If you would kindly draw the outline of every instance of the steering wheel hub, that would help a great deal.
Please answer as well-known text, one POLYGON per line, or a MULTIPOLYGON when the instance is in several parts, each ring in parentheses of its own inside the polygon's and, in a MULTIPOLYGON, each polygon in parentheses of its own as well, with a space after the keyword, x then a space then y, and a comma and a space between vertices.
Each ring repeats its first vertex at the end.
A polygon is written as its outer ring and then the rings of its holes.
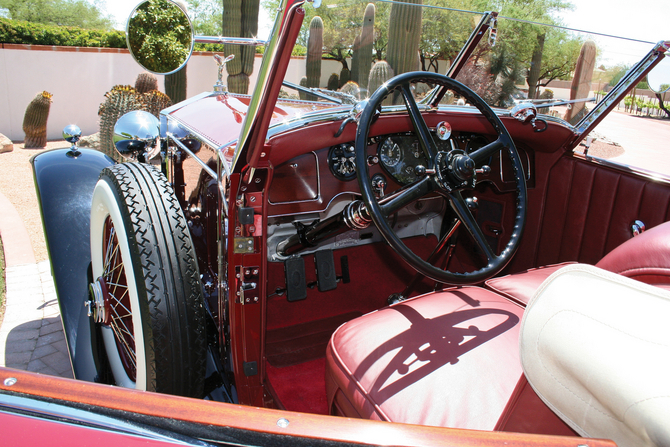
POLYGON ((474 188, 476 181, 475 171, 476 167, 475 161, 470 158, 463 150, 456 149, 449 152, 441 151, 437 153, 435 158, 436 170, 436 178, 440 187, 449 193, 455 190, 470 188, 474 188))

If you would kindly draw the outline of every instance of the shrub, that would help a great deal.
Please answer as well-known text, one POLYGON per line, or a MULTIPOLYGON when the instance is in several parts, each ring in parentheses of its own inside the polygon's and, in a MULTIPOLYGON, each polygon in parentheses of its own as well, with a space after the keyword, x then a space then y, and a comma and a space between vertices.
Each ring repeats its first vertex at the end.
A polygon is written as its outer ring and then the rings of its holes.
POLYGON ((43 45, 78 46, 85 47, 126 48, 125 32, 115 30, 111 31, 93 30, 88 30, 80 28, 49 25, 0 18, 0 43, 43 45))

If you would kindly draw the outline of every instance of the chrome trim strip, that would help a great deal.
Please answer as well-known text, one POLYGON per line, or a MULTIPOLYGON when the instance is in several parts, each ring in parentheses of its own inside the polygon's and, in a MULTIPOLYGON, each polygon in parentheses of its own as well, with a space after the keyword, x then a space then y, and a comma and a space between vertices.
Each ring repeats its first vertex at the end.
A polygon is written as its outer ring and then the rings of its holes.
POLYGON ((267 45, 268 41, 256 39, 256 38, 228 37, 214 36, 194 36, 195 43, 212 44, 231 44, 253 46, 260 46, 267 45))
POLYGON ((572 155, 577 158, 581 159, 585 161, 594 163, 630 174, 636 175, 648 180, 669 185, 670 185, 670 176, 630 165, 613 161, 590 155, 587 155, 573 151, 572 155))
POLYGON ((166 135, 179 147, 192 157, 212 178, 218 181, 219 180, 218 176, 215 171, 210 168, 205 162, 200 159, 189 149, 182 143, 171 133, 167 132, 166 135))

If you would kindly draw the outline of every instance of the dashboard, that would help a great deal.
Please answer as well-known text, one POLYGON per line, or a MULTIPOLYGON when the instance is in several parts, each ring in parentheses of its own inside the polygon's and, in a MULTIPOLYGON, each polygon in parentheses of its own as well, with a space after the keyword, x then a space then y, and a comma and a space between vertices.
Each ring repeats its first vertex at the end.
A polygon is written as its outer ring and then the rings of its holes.
MULTIPOLYGON (((331 201, 338 196, 344 194, 359 194, 356 167, 354 142, 347 142, 303 154, 275 167, 272 184, 269 193, 269 216, 289 215, 325 211, 331 201)), ((414 132, 402 132, 369 138, 367 163, 373 188, 380 196, 418 180, 421 170, 420 166, 427 167, 428 161, 414 132)), ((448 151, 459 148, 469 154, 494 140, 492 136, 467 132, 455 133, 446 141, 441 140, 431 131, 433 139, 438 151, 448 151)), ((491 168, 491 173, 479 180, 493 182, 499 191, 507 191, 511 178, 508 159, 497 154, 490 158, 488 164, 491 168)), ((518 148, 529 180, 532 164, 528 151, 518 148)))

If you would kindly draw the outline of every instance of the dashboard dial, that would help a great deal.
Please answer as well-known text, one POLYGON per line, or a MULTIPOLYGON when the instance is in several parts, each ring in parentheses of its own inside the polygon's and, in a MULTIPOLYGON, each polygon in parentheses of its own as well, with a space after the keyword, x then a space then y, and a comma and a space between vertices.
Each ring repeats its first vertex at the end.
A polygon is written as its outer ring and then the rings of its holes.
POLYGON ((399 162, 401 158, 401 150, 397 143, 392 140, 391 138, 387 138, 383 143, 380 149, 380 158, 382 162, 385 166, 390 167, 396 166, 399 162))
POLYGON ((328 164, 331 171, 336 178, 347 181, 355 178, 356 176, 355 149, 352 143, 345 143, 330 148, 328 156, 328 164))

